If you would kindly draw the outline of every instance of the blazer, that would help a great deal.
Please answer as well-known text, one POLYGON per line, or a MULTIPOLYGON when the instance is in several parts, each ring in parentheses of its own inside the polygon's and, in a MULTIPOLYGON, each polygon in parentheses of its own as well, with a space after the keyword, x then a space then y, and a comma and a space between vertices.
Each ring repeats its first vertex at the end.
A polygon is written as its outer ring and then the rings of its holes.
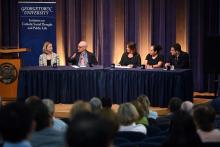
MULTIPOLYGON (((45 53, 44 53, 40 55, 39 58, 39 66, 47 66, 47 58, 45 53)), ((56 53, 52 53, 51 64, 52 66, 55 62, 56 63, 58 67, 60 64, 59 57, 56 53)))
MULTIPOLYGON (((98 64, 97 60, 94 54, 86 50, 88 59, 88 64, 94 64, 94 65, 98 64)), ((78 53, 74 53, 76 54, 75 58, 71 58, 69 59, 69 63, 73 64, 74 65, 78 65, 79 60, 80 56, 81 53, 77 52, 78 53)))
POLYGON ((175 68, 190 68, 189 62, 190 64, 189 59, 189 54, 185 52, 181 51, 180 55, 179 56, 177 60, 176 56, 172 56, 170 55, 168 59, 168 61, 172 66, 173 64, 175 68))

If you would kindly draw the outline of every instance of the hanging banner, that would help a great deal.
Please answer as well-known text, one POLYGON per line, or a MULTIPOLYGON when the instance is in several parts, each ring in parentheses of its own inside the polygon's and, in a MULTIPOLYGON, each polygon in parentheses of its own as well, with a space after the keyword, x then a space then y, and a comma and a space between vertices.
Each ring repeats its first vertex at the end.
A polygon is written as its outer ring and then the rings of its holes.
POLYGON ((30 52, 24 53, 21 56, 23 62, 23 66, 35 66, 39 64, 39 55, 43 53, 42 50, 44 42, 47 41, 51 42, 53 45, 53 51, 56 52, 56 2, 18 2, 19 20, 19 47, 22 48, 30 48, 31 50, 30 52))

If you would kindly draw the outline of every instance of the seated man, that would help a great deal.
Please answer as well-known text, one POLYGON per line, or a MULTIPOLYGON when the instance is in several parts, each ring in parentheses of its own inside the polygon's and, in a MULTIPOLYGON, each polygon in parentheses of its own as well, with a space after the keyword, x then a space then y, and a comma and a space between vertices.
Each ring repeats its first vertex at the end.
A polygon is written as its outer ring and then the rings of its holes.
POLYGON ((14 103, 10 103, 4 106, 3 107, 0 112, 0 119, 1 117, 0 124, 0 128, 1 136, 3 139, 3 147, 31 147, 31 145, 28 139, 30 137, 33 127, 33 119, 31 113, 26 105, 21 103, 13 102, 14 103))
POLYGON ((165 67, 172 65, 175 67, 173 68, 189 68, 189 54, 185 52, 184 53, 181 49, 181 47, 179 43, 177 43, 173 45, 170 50, 170 55, 166 64, 165 63, 165 67))
POLYGON ((70 57, 69 62, 73 64, 74 65, 83 66, 87 66, 91 64, 97 64, 97 61, 94 54, 86 50, 88 45, 87 46, 87 42, 85 41, 80 41, 80 43, 78 45, 78 52, 73 54, 74 55, 70 57))

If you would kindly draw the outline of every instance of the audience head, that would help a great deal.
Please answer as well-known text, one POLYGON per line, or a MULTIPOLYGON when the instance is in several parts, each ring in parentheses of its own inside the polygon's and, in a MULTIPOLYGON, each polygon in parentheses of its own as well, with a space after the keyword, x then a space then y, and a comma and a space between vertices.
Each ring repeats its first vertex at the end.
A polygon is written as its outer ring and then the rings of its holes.
POLYGON ((104 97, 101 99, 103 108, 111 108, 112 106, 112 102, 111 98, 107 97, 104 97))
POLYGON ((182 102, 182 100, 181 99, 177 97, 172 97, 174 98, 171 98, 169 102, 168 107, 171 113, 173 113, 179 110, 180 110, 182 102))
POLYGON ((180 53, 181 51, 181 45, 179 43, 175 43, 177 44, 172 45, 170 51, 171 55, 175 56, 175 55, 180 53))
POLYGON ((150 55, 154 56, 158 54, 159 54, 159 53, 162 49, 163 48, 159 45, 152 45, 150 51, 150 55))
POLYGON ((43 99, 42 101, 46 106, 48 110, 50 115, 53 116, 55 111, 55 106, 53 101, 49 99, 43 99))
POLYGON ((182 103, 181 106, 181 110, 185 111, 189 113, 191 113, 191 112, 193 108, 193 103, 189 101, 186 101, 182 103))
POLYGON ((193 120, 192 116, 188 113, 180 110, 181 111, 176 112, 173 116, 171 120, 170 136, 168 140, 168 143, 171 144, 196 144, 201 143, 201 141, 197 133, 196 127, 193 120))
POLYGON ((88 46, 86 41, 80 41, 78 45, 78 52, 80 53, 86 50, 88 46))
POLYGON ((110 125, 108 126, 112 128, 111 131, 112 129, 115 133, 117 132, 119 127, 119 123, 117 114, 113 111, 111 110, 113 109, 104 108, 99 110, 98 109, 97 113, 101 118, 106 119, 109 123, 110 125))
POLYGON ((148 96, 144 95, 139 95, 141 96, 138 96, 137 100, 140 102, 145 112, 145 115, 148 116, 149 114, 150 102, 148 96))
POLYGON ((129 125, 135 122, 139 119, 139 115, 134 105, 130 103, 125 103, 120 105, 117 113, 119 118, 119 123, 122 125, 129 125))
POLYGON ((213 99, 210 103, 210 104, 214 109, 216 113, 216 114, 220 114, 220 97, 213 99))
POLYGON ((66 141, 68 145, 68 147, 108 147, 110 146, 112 141, 113 135, 111 128, 106 120, 102 118, 97 114, 89 112, 81 112, 77 114, 76 114, 71 121, 67 130, 66 137, 66 141))
POLYGON ((19 142, 28 138, 28 136, 32 130, 33 119, 31 113, 26 105, 21 103, 15 102, 11 103, 10 103, 2 107, 0 113, 0 131, 4 141, 7 142, 15 143, 19 142))
POLYGON ((26 104, 32 103, 33 101, 37 101, 42 100, 37 96, 29 96, 25 101, 26 104))
POLYGON ((91 112, 92 110, 91 106, 88 102, 84 102, 84 101, 79 100, 75 102, 72 107, 70 113, 70 121, 77 113, 84 112, 91 112))
POLYGON ((96 97, 94 97, 90 100, 89 104, 90 102, 91 107, 93 112, 97 112, 95 111, 102 109, 102 103, 100 99, 96 97))
POLYGON ((132 100, 132 103, 135 107, 139 115, 139 119, 140 119, 145 116, 145 112, 141 104, 138 100, 134 100, 133 102, 132 100))
POLYGON ((46 41, 43 46, 43 53, 49 54, 52 53, 53 49, 52 43, 48 41, 46 41))
POLYGON ((135 53, 136 51, 136 44, 134 42, 130 42, 127 44, 127 48, 126 49, 128 53, 135 53))
POLYGON ((52 117, 51 116, 49 113, 48 109, 44 103, 43 105, 43 102, 39 100, 37 101, 32 101, 31 103, 27 104, 33 116, 34 122, 35 120, 36 126, 35 131, 39 131, 49 127, 51 126, 52 117))
POLYGON ((195 106, 193 110, 193 117, 198 128, 204 131, 208 132, 214 129, 214 127, 215 115, 216 115, 214 110, 211 106, 207 105, 197 105, 199 106, 195 106))

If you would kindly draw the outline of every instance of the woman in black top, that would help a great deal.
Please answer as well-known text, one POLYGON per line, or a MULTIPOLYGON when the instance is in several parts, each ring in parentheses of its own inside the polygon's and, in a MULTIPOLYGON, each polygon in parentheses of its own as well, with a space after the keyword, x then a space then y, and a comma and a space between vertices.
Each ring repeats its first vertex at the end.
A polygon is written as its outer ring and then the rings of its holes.
POLYGON ((129 42, 127 45, 126 51, 122 56, 119 64, 123 66, 128 66, 132 67, 141 66, 141 58, 139 54, 139 53, 136 52, 136 44, 132 42, 129 42))
POLYGON ((150 53, 146 56, 145 60, 145 64, 146 68, 159 68, 163 66, 164 59, 162 55, 160 54, 159 53, 161 49, 162 51, 162 47, 159 45, 152 45, 150 51, 150 53))

